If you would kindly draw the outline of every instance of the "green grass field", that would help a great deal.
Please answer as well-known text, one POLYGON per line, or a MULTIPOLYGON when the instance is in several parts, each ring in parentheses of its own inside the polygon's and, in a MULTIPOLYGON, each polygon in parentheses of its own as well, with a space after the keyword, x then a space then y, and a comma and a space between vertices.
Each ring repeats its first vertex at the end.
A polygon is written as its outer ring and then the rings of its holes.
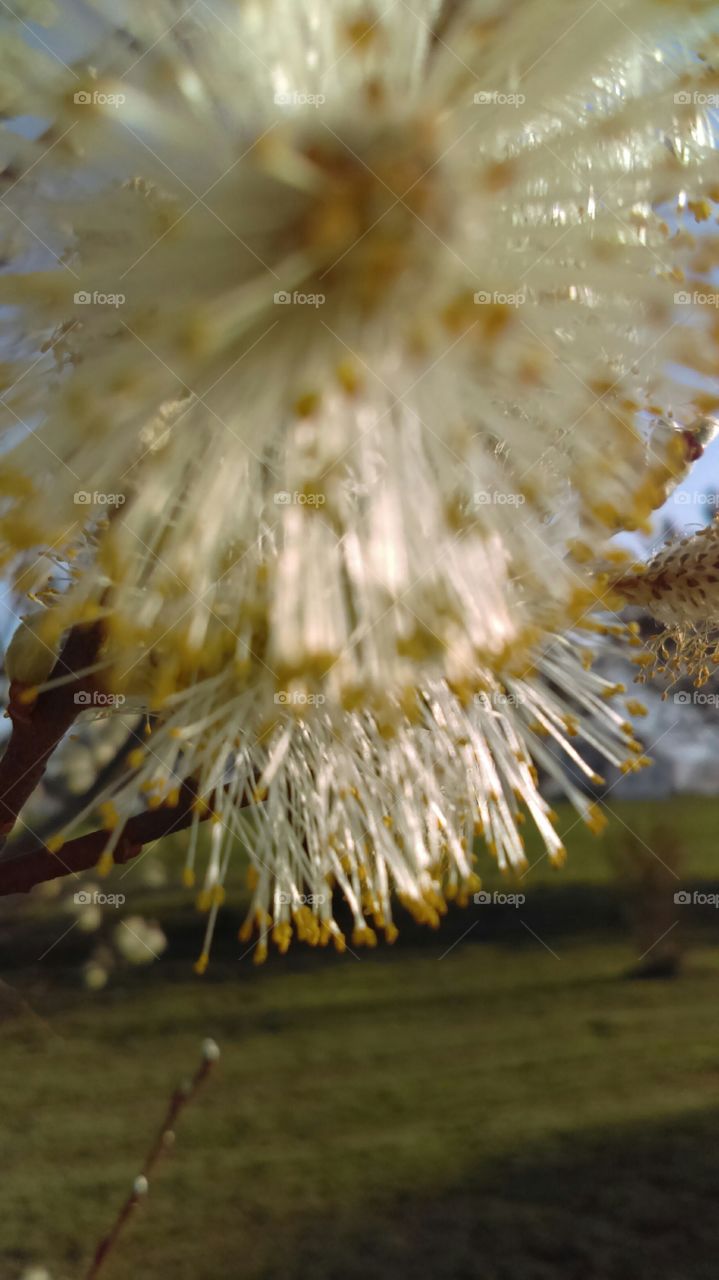
POLYGON ((715 1222, 719 1140, 719 934, 711 911, 677 910, 687 950, 682 976, 668 981, 627 979, 636 951, 624 926, 607 850, 628 826, 660 853, 675 836, 685 851, 681 883, 719 881, 715 844, 719 804, 709 800, 669 805, 619 806, 605 841, 589 841, 579 826, 568 839, 570 863, 560 874, 536 865, 521 910, 471 907, 451 914, 438 934, 407 928, 396 945, 352 958, 296 949, 256 970, 232 936, 238 910, 231 903, 219 928, 217 955, 204 979, 191 972, 201 925, 181 891, 126 885, 129 907, 161 918, 171 943, 165 957, 148 969, 121 973, 102 993, 85 992, 77 978, 84 942, 73 934, 40 963, 41 946, 58 932, 57 908, 44 900, 0 921, 4 984, 0 985, 2 1133, 0 1277, 16 1280, 30 1263, 44 1263, 55 1280, 80 1280, 99 1237, 110 1224, 137 1171, 176 1082, 195 1068, 202 1039, 212 1035, 223 1049, 216 1073, 179 1122, 176 1148, 164 1161, 105 1273, 108 1280, 405 1280, 415 1276, 470 1280, 716 1280, 715 1222))

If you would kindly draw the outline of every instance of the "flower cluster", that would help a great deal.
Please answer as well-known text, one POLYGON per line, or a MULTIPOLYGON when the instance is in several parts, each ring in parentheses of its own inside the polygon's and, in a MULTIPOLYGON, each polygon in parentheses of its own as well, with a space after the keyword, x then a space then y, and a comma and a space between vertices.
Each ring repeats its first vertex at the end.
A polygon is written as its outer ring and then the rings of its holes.
POLYGON ((642 609, 660 624, 660 629, 651 639, 644 672, 640 679, 646 679, 649 669, 654 674, 665 675, 668 671, 678 677, 685 671, 694 675, 697 688, 706 684, 719 662, 719 522, 715 519, 710 525, 691 535, 673 540, 644 565, 637 566, 617 583, 618 589, 627 602, 642 609))
POLYGON ((126 4, 121 27, 108 0, 95 0, 81 39, 92 46, 69 67, 23 23, 4 46, 2 218, 6 270, 0 278, 3 367, 0 550, 16 587, 45 607, 32 632, 51 656, 71 626, 102 619, 104 680, 113 693, 156 713, 158 727, 106 800, 110 850, 141 794, 163 804, 189 776, 216 810, 203 899, 214 918, 233 837, 253 823, 254 922, 284 949, 292 927, 312 941, 339 935, 331 904, 335 887, 348 899, 358 942, 391 925, 391 890, 428 921, 473 883, 473 835, 483 833, 503 865, 521 865, 521 808, 538 824, 553 857, 560 854, 534 765, 557 772, 554 748, 574 756, 574 734, 618 759, 631 732, 566 635, 596 607, 612 608, 611 576, 595 570, 622 560, 606 543, 617 530, 642 528, 688 463, 684 423, 715 409, 711 395, 677 390, 683 376, 712 373, 719 331, 710 305, 676 303, 716 266, 716 152, 711 110, 719 21, 716 5, 617 0, 580 9, 568 0, 516 0, 513 4, 403 0, 384 9, 356 0, 206 0, 181 15, 171 1, 126 4), (28 114, 49 122, 32 140, 13 121, 28 114))

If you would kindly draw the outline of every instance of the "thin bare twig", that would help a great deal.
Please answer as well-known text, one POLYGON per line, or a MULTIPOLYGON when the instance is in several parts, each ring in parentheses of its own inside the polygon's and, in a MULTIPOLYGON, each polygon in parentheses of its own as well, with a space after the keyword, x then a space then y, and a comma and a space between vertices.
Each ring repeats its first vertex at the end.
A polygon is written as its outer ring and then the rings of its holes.
POLYGON ((135 1179, 131 1190, 120 1210, 110 1230, 99 1243, 85 1280, 95 1280, 133 1211, 147 1193, 149 1186, 149 1179, 162 1155, 174 1145, 174 1127, 181 1113, 194 1098, 219 1057, 219 1049, 213 1040, 206 1040, 203 1045, 202 1060, 192 1079, 182 1083, 172 1094, 165 1117, 147 1154, 140 1173, 135 1179))

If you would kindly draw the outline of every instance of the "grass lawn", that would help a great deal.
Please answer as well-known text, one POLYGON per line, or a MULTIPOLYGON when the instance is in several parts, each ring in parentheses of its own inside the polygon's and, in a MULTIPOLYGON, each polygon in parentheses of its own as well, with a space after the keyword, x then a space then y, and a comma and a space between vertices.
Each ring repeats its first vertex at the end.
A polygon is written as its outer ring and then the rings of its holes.
MULTIPOLYGON (((201 924, 172 890, 152 901, 171 939, 167 956, 147 970, 126 972, 99 994, 80 987, 70 942, 58 944, 48 962, 18 961, 15 932, 4 930, 0 1068, 1 1124, 0 1277, 15 1280, 32 1261, 46 1265, 54 1280, 78 1280, 131 1184, 176 1082, 195 1068, 202 1038, 213 1035, 223 1051, 216 1073, 179 1122, 176 1148, 164 1161, 104 1275, 109 1280, 399 1280, 415 1276, 465 1280, 717 1280, 716 1198, 719 1175, 719 1036, 717 1029, 719 938, 713 919, 694 924, 684 974, 670 981, 626 980, 633 950, 608 895, 608 861, 578 827, 566 879, 536 866, 525 908, 490 915, 473 908, 452 914, 438 935, 404 931, 395 947, 352 958, 296 950, 258 970, 243 960, 228 924, 220 924, 217 957, 202 980, 190 970, 201 924)), ((671 807, 671 823, 687 838, 689 880, 719 879, 711 858, 718 805, 708 801, 671 807)), ((655 844, 669 820, 656 806, 616 806, 614 840, 625 823, 655 844)), ((40 942, 52 924, 52 903, 28 907, 20 923, 40 942)), ((144 886, 128 906, 145 910, 153 894, 144 886)))

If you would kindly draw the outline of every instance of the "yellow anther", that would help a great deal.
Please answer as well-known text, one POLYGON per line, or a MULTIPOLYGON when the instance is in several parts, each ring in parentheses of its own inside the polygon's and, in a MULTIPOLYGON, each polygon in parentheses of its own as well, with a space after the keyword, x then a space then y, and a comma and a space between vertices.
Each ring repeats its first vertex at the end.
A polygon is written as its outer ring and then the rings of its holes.
POLYGON ((120 820, 117 810, 111 801, 106 801, 99 805, 99 812, 104 829, 108 830, 112 830, 118 825, 120 820))
POLYGON ((308 392, 297 398, 294 407, 296 414, 300 417, 305 418, 311 416, 318 408, 322 398, 318 392, 308 392))
POLYGON ((114 863, 112 853, 106 850, 102 855, 98 863, 96 868, 98 875, 102 878, 106 878, 112 870, 114 863))
POLYGON ((652 665, 655 660, 652 654, 646 653, 642 653, 631 658, 632 663, 641 667, 648 667, 652 665))
POLYGON ((607 824, 607 819, 605 815, 597 805, 590 805, 585 818, 585 822, 590 831, 598 835, 602 833, 606 828, 607 824))
POLYGON ((361 386, 361 379, 355 365, 351 361, 347 360, 340 363, 337 369, 337 378, 345 392, 349 395, 355 395, 361 386))
POLYGON ((647 707, 642 702, 637 699, 628 699, 625 703, 626 708, 629 713, 634 716, 643 717, 647 716, 648 712, 647 707))

